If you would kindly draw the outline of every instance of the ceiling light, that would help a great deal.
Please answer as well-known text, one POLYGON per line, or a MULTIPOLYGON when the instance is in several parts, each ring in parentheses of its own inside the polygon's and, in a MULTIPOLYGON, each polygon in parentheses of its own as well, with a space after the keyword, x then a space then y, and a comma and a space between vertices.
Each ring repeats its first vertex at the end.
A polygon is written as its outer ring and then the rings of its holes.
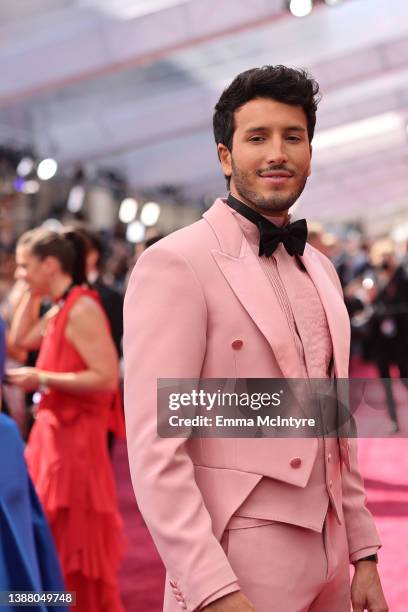
POLYGON ((145 226, 139 221, 137 220, 132 222, 127 226, 126 237, 128 241, 134 243, 138 243, 143 241, 145 236, 145 226))
POLYGON ((81 185, 76 185, 71 188, 68 196, 67 205, 68 210, 73 213, 78 213, 83 206, 84 201, 85 197, 85 188, 81 185))
POLYGON ((110 0, 80 0, 80 2, 86 6, 96 6, 98 10, 106 13, 116 18, 125 20, 134 19, 170 8, 181 4, 185 4, 192 0, 140 0, 127 2, 110 0))
POLYGON ((128 197, 124 199, 121 203, 119 211, 119 220, 123 223, 128 223, 133 222, 135 218, 138 210, 138 205, 137 201, 133 198, 128 197))
POLYGON ((313 141, 313 151, 320 151, 355 142, 366 139, 403 129, 403 119, 396 113, 391 112, 346 124, 317 133, 313 141))
POLYGON ((34 166, 34 161, 32 158, 28 157, 23 157, 20 161, 17 167, 17 174, 22 177, 29 175, 32 170, 34 166))
POLYGON ((312 12, 313 5, 312 0, 290 0, 289 7, 290 12, 296 17, 304 17, 308 15, 312 12))
POLYGON ((140 216, 141 220, 145 226, 149 227, 155 225, 159 219, 160 213, 160 205, 154 202, 149 202, 144 205, 140 216))
POLYGON ((43 160, 42 160, 38 166, 37 171, 38 178, 45 181, 50 179, 57 173, 58 165, 54 159, 48 158, 43 160))

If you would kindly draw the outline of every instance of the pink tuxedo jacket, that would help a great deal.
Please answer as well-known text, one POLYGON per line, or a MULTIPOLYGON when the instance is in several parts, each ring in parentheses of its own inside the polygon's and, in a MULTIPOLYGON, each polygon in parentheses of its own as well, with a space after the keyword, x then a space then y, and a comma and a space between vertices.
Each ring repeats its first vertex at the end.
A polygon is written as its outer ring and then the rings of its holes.
MULTIPOLYGON (((168 236, 151 247, 140 257, 131 276, 124 307, 125 406, 129 457, 132 480, 139 507, 167 569, 169 581, 178 598, 189 612, 196 609, 207 597, 237 579, 219 542, 229 520, 264 475, 300 489, 307 485, 317 453, 317 439, 166 439, 157 437, 156 420, 157 378, 246 378, 301 377, 299 359, 285 318, 268 280, 233 215, 221 200, 217 200, 199 221, 168 236), (239 351, 232 345, 236 339, 243 341, 239 351), (291 459, 301 457, 301 466, 291 459)), ((339 520, 345 520, 350 554, 379 543, 373 520, 365 505, 365 494, 357 463, 356 440, 341 438, 340 443, 340 461, 327 467, 334 482, 333 496, 339 520)), ((348 377, 350 328, 339 282, 332 263, 308 244, 301 260, 317 289, 325 310, 333 344, 335 375, 340 378, 348 377)), ((291 524, 294 513, 313 513, 313 506, 299 507, 295 504, 285 505, 285 489, 281 487, 279 496, 271 500, 291 524)), ((173 610, 176 603, 169 588, 164 609, 173 610)))

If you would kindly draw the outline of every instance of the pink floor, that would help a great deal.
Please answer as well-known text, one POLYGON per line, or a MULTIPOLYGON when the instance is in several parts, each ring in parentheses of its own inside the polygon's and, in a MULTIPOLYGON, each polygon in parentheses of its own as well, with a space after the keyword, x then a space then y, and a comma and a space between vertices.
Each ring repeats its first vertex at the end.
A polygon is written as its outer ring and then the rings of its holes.
MULTIPOLYGON (((391 612, 407 612, 408 608, 408 438, 393 438, 385 439, 375 438, 359 440, 361 470, 366 482, 369 506, 375 517, 383 544, 380 554, 380 569, 384 588, 391 612)), ((123 600, 127 612, 161 612, 164 576, 164 570, 136 504, 131 486, 125 444, 118 443, 115 452, 114 465, 121 512, 124 519, 126 536, 128 540, 128 549, 121 568, 120 581, 123 600)), ((360 369, 359 376, 369 376, 373 372, 369 369, 360 369)), ((399 404, 400 412, 408 407, 399 404)))
POLYGON ((164 569, 148 531, 138 510, 131 484, 128 463, 126 447, 124 443, 117 443, 115 447, 114 460, 114 468, 117 485, 120 509, 124 521, 125 531, 128 542, 126 554, 123 561, 119 577, 123 602, 127 612, 161 612, 162 608, 164 577, 164 569))

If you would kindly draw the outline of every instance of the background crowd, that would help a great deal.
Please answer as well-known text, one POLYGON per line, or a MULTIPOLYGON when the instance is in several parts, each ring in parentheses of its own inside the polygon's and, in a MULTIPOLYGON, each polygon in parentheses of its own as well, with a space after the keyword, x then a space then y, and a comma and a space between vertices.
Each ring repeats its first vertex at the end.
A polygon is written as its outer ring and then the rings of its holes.
MULTIPOLYGON (((399 376, 405 384, 408 377, 408 253, 408 240, 397 241, 387 234, 373 238, 354 228, 348 229, 341 226, 326 228, 321 223, 310 221, 308 241, 327 256, 333 263, 341 281, 352 328, 351 377, 376 376, 384 380, 387 403, 393 431, 399 431, 397 410, 390 379, 399 376)), ((119 359, 123 356, 121 345, 123 329, 122 316, 123 299, 130 273, 137 258, 142 252, 162 236, 160 224, 150 230, 150 238, 133 245, 121 238, 110 237, 91 228, 83 222, 77 226, 86 237, 88 248, 86 257, 87 281, 90 287, 96 290, 109 320, 112 336, 119 359)), ((0 304, 1 325, 6 329, 7 349, 7 366, 34 365, 36 354, 10 343, 8 331, 25 283, 15 279, 15 254, 9 249, 2 251, 2 264, 0 304)), ((26 440, 32 421, 32 407, 38 399, 36 394, 25 394, 17 388, 5 385, 3 410, 9 410, 21 429, 22 435, 26 440)), ((50 305, 46 297, 40 307, 43 314, 50 305)))

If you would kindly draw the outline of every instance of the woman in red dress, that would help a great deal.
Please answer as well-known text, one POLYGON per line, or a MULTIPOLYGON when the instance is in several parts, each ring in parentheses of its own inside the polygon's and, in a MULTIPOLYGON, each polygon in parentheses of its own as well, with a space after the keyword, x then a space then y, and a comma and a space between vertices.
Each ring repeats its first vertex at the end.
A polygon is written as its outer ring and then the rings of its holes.
POLYGON ((62 233, 37 228, 23 235, 17 245, 17 277, 27 282, 27 292, 13 320, 11 334, 16 344, 27 349, 40 348, 36 368, 21 368, 7 371, 8 381, 27 390, 40 389, 41 398, 26 450, 27 463, 54 535, 68 590, 76 592, 76 612, 119 612, 123 610, 118 589, 117 574, 122 545, 121 523, 117 505, 114 481, 106 444, 107 432, 118 396, 118 369, 117 356, 105 316, 95 293, 85 286, 85 244, 80 235, 73 231, 62 233), (37 319, 38 301, 47 295, 56 303, 41 320, 37 319))

